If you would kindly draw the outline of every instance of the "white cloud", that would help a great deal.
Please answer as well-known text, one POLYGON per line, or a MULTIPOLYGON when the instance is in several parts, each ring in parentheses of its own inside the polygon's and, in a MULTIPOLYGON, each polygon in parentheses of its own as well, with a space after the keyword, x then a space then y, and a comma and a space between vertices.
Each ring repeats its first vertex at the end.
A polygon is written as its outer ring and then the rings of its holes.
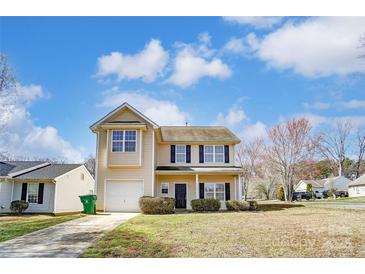
POLYGON ((275 68, 281 70, 290 69, 299 74, 309 77, 320 77, 334 75, 346 75, 354 73, 364 73, 365 70, 358 58, 359 54, 359 38, 365 33, 365 17, 316 17, 298 22, 288 22, 283 26, 264 36, 260 39, 251 34, 249 38, 253 50, 258 58, 267 63, 269 67, 275 68))
POLYGON ((241 138, 246 141, 252 141, 258 138, 266 139, 267 137, 267 128, 265 124, 259 121, 253 124, 250 124, 244 127, 242 132, 240 134, 241 138))
POLYGON ((79 151, 73 148, 71 144, 63 139, 59 134, 56 128, 50 126, 42 127, 35 125, 27 108, 35 101, 45 96, 41 86, 37 85, 32 85, 26 86, 18 85, 15 89, 4 92, 0 97, 0 148, 9 154, 17 158, 25 159, 40 158, 54 158, 71 162, 81 162, 83 158, 79 151))
POLYGON ((224 45, 223 50, 224 52, 228 52, 237 54, 241 54, 245 53, 245 43, 243 38, 239 38, 233 37, 224 45))
POLYGON ((308 103, 307 102, 303 104, 305 108, 310 109, 315 109, 320 110, 329 109, 331 105, 332 104, 324 102, 320 102, 308 103))
POLYGON ((123 91, 118 88, 119 87, 115 87, 109 90, 108 90, 103 93, 103 101, 98 105, 103 107, 114 108, 125 102, 127 102, 134 107, 140 111, 145 115, 160 125, 184 125, 188 121, 189 115, 181 111, 177 105, 173 102, 165 100, 159 100, 148 95, 138 91, 123 91))
POLYGON ((200 56, 196 55, 194 51, 193 51, 188 48, 184 48, 178 53, 174 62, 174 71, 170 78, 166 82, 185 88, 190 86, 198 82, 201 78, 206 77, 216 78, 220 79, 224 79, 230 77, 232 73, 228 65, 222 62, 222 60, 218 58, 214 58, 211 60, 207 60, 200 56))
POLYGON ((360 100, 355 99, 345 102, 342 103, 342 106, 349 109, 355 109, 360 108, 365 109, 365 100, 360 100))
POLYGON ((218 113, 217 118, 214 124, 219 125, 231 127, 235 126, 247 119, 247 117, 244 111, 240 106, 236 105, 233 105, 229 110, 226 116, 223 112, 218 113))
POLYGON ((237 24, 244 25, 248 25, 252 26, 257 29, 261 29, 270 28, 277 24, 281 22, 282 18, 283 17, 263 16, 226 16, 228 17, 223 17, 225 21, 237 24))
POLYGON ((218 56, 217 51, 211 47, 211 36, 207 33, 201 33, 198 37, 198 43, 194 44, 176 43, 177 53, 173 63, 173 74, 165 81, 167 82, 183 88, 196 84, 201 78, 206 77, 224 79, 230 77, 232 73, 228 65, 223 62, 218 56))
POLYGON ((98 70, 97 75, 101 77, 116 75, 119 80, 128 79, 141 79, 146 82, 153 82, 157 77, 162 75, 169 59, 169 53, 163 49, 159 40, 153 39, 145 46, 143 50, 136 54, 132 55, 125 55, 119 52, 112 52, 111 54, 102 56, 98 58, 98 70))

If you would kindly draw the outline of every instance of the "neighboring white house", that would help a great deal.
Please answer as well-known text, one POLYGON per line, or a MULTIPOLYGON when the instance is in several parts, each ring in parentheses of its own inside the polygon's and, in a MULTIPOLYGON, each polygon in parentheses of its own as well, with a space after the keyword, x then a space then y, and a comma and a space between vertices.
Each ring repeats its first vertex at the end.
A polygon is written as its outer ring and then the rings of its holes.
POLYGON ((0 213, 8 213, 11 201, 18 200, 24 200, 30 203, 26 213, 54 213, 79 212, 83 210, 79 197, 80 195, 93 194, 95 182, 93 178, 84 165, 78 164, 51 164, 46 162, 34 161, 6 161, 0 163, 0 213))
POLYGON ((352 197, 365 196, 365 174, 364 174, 349 184, 349 188, 348 190, 349 194, 349 197, 352 197))
POLYGON ((336 189, 334 190, 343 191, 348 191, 348 187, 349 185, 352 181, 349 179, 343 176, 338 176, 336 177, 332 177, 325 179, 324 180, 324 186, 325 190, 336 189))
POLYGON ((316 193, 317 191, 320 193, 321 193, 325 190, 324 187, 325 180, 302 180, 298 182, 298 184, 294 187, 294 191, 297 192, 305 192, 307 191, 307 187, 310 183, 312 186, 312 191, 316 193))

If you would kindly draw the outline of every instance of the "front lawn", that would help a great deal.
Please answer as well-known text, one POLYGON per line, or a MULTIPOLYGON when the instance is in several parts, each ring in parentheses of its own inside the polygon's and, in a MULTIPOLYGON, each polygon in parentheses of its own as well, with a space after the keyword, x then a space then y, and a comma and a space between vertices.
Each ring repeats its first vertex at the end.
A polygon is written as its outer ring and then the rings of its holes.
POLYGON ((25 214, 25 215, 18 216, 8 215, 0 216, 0 242, 12 239, 34 231, 41 229, 61 223, 78 218, 86 216, 82 214, 75 214, 59 216, 46 215, 30 214, 29 215, 25 214))
POLYGON ((121 225, 101 238, 96 244, 86 250, 82 257, 365 257, 365 210, 359 210, 304 207, 303 205, 277 204, 266 204, 261 206, 262 211, 231 213, 227 212, 213 213, 186 213, 154 216, 148 215, 140 215, 121 225))
POLYGON ((350 203, 365 203, 365 196, 360 196, 362 197, 353 197, 335 198, 337 199, 329 198, 325 199, 307 200, 309 201, 304 200, 301 202, 314 202, 312 201, 319 202, 325 202, 323 203, 329 202, 333 203, 331 202, 337 203, 335 202, 350 203))

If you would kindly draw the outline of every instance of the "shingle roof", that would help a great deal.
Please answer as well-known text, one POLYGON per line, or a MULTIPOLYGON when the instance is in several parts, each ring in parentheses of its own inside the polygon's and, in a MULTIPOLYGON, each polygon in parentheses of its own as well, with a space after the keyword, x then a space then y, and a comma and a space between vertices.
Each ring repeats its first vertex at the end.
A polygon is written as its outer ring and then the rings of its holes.
POLYGON ((47 162, 41 161, 4 161, 0 162, 0 176, 8 176, 9 173, 13 173, 18 172, 22 170, 30 168, 46 163, 47 162))
POLYGON ((349 184, 349 186, 354 186, 365 185, 365 174, 361 176, 349 184))
POLYGON ((324 187, 324 182, 325 184, 326 179, 322 179, 324 180, 301 180, 301 182, 303 182, 307 184, 311 184, 313 186, 311 187, 322 188, 324 187))
POLYGON ((212 126, 208 127, 198 126, 161 126, 160 129, 161 141, 164 142, 223 142, 236 144, 240 142, 240 139, 235 136, 230 130, 224 127, 212 126))
POLYGON ((19 179, 54 179, 59 176, 68 172, 78 167, 82 166, 82 164, 50 164, 50 165, 22 174, 14 177, 14 178, 19 179))

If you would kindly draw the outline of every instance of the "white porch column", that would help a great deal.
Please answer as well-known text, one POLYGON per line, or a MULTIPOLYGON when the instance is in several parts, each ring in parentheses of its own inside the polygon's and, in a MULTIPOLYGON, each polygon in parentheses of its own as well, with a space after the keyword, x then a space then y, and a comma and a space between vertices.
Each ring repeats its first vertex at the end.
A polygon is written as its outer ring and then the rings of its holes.
POLYGON ((239 200, 238 199, 237 186, 237 176, 235 176, 234 179, 235 194, 235 199, 239 200))
POLYGON ((195 177, 196 177, 196 199, 199 199, 199 176, 197 173, 195 177))
POLYGON ((242 179, 240 175, 238 175, 238 200, 241 201, 242 199, 242 190, 241 179, 242 179))

